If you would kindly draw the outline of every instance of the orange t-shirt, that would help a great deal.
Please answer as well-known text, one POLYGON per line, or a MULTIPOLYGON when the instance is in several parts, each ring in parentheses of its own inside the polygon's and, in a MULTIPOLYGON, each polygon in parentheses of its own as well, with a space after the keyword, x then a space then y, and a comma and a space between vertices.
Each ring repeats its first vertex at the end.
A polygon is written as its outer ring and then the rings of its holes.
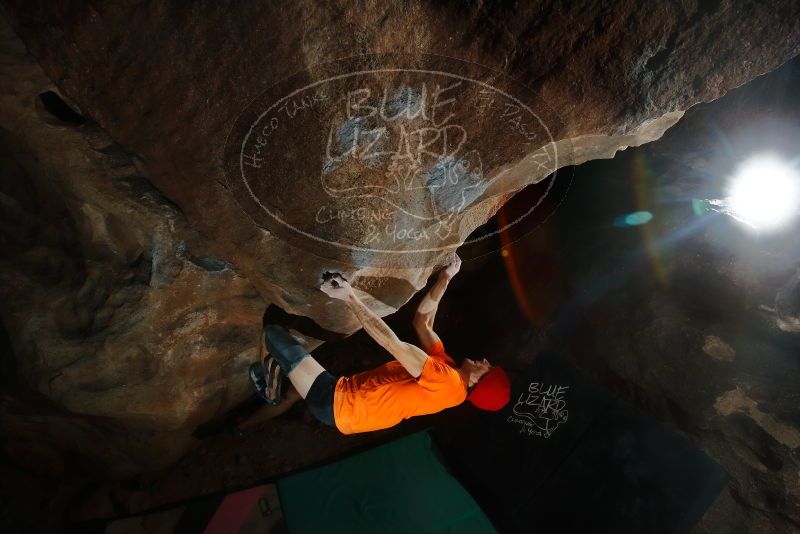
POLYGON ((348 377, 341 377, 336 384, 333 403, 335 425, 344 435, 389 428, 410 417, 435 413, 463 402, 466 397, 467 389, 457 370, 450 365, 454 361, 445 353, 442 342, 438 342, 430 348, 421 375, 417 378, 412 377, 399 362, 393 361, 371 370, 348 377))

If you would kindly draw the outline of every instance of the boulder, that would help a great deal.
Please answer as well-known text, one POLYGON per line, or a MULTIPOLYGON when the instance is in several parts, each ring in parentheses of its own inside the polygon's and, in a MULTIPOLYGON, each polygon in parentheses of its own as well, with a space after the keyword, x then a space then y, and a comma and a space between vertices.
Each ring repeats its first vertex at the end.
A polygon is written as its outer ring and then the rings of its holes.
MULTIPOLYGON (((248 397, 245 368, 253 359, 261 315, 267 303, 309 318, 331 333, 350 334, 360 327, 354 316, 317 289, 325 271, 342 271, 379 315, 391 314, 423 287, 428 276, 479 229, 507 200, 528 185, 559 178, 558 168, 613 155, 619 150, 658 139, 693 104, 715 98, 782 63, 800 50, 800 5, 794 2, 583 2, 516 5, 504 2, 317 3, 121 2, 110 4, 3 0, 0 109, 3 127, 3 254, 0 270, 3 319, 20 377, 63 417, 83 417, 134 433, 124 448, 132 460, 126 474, 172 461, 189 443, 191 430, 248 397)), ((87 432, 82 453, 103 457, 87 432)))

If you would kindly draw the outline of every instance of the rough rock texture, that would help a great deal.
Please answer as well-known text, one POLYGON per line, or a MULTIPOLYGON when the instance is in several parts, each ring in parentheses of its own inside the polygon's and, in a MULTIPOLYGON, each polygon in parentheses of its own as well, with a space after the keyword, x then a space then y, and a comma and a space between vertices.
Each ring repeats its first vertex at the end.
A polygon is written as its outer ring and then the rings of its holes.
MULTIPOLYGON (((61 409, 137 433, 124 449, 133 459, 122 473, 165 462, 188 441, 187 431, 247 397, 244 369, 252 353, 261 312, 268 301, 336 332, 349 333, 358 327, 354 317, 317 290, 321 273, 334 268, 344 272, 380 314, 389 314, 410 298, 445 256, 522 187, 540 180, 555 167, 613 155, 619 149, 656 139, 693 104, 713 99, 780 64, 800 50, 800 6, 795 2, 575 3, 538 5, 498 3, 331 3, 119 2, 101 6, 87 2, 44 3, 4 0, 3 13, 34 59, 3 24, 2 70, 3 201, 2 315, 21 375, 34 390, 61 409), (330 73, 329 62, 355 55, 354 66, 411 68, 439 62, 515 96, 545 119, 548 134, 521 142, 502 128, 511 124, 503 110, 478 114, 479 91, 461 93, 453 108, 470 140, 464 147, 481 155, 482 172, 466 183, 475 193, 454 204, 433 195, 455 230, 409 264, 391 253, 343 254, 282 232, 248 200, 231 174, 230 134, 241 135, 239 118, 258 111, 259 96, 293 77, 307 82, 330 73), (83 124, 47 112, 38 94, 53 90, 89 121, 83 124), (536 157, 557 150, 561 158, 542 167, 536 157)), ((285 145, 269 145, 278 172, 260 176, 260 196, 299 227, 347 244, 363 244, 370 228, 341 219, 321 229, 318 224, 319 188, 305 188, 326 174, 325 143, 342 110, 324 100, 312 109, 322 123, 304 117, 285 145), (295 180, 313 172, 314 181, 295 180)), ((366 164, 351 157, 333 171, 334 186, 358 177, 366 164)), ((433 187, 430 182, 404 200, 425 216, 433 187)), ((374 75, 364 83, 401 90, 403 77, 374 75)), ((373 208, 374 197, 360 197, 335 203, 337 209, 373 208)), ((383 234, 377 244, 396 252, 408 244, 383 234)), ((429 178, 443 161, 433 160, 416 169, 429 178)), ((88 434, 75 442, 90 449, 99 441, 88 434)), ((339 127, 335 133, 352 142, 352 129, 339 127)), ((730 354, 712 343, 721 359, 730 354)))
POLYGON ((26 384, 62 410, 59 416, 41 414, 41 420, 10 421, 6 431, 23 445, 44 421, 49 428, 34 452, 20 448, 13 456, 34 467, 51 446, 101 461, 95 468, 122 476, 174 458, 187 444, 187 430, 237 404, 248 392, 246 369, 255 356, 255 346, 265 302, 252 285, 225 261, 207 254, 207 241, 190 227, 182 213, 150 185, 140 164, 95 124, 75 125, 60 121, 46 111, 38 93, 54 88, 6 24, 2 24, 1 102, 2 112, 2 269, 3 324, 13 343, 20 391, 26 384), (122 422, 126 432, 111 447, 86 420, 71 420, 63 410, 93 417, 96 424, 107 427, 122 422))
MULTIPOLYGON (((537 109, 544 105, 554 114, 545 118, 554 141, 571 140, 575 150, 558 164, 612 155, 617 149, 656 138, 692 104, 714 98, 777 65, 798 51, 798 7, 793 1, 745 5, 729 2, 645 5, 638 2, 513 6, 502 3, 396 4, 338 2, 245 5, 211 2, 143 4, 132 2, 99 7, 82 1, 56 5, 9 1, 4 10, 12 25, 68 101, 107 130, 115 141, 141 158, 155 187, 179 207, 193 226, 210 239, 215 253, 236 267, 266 298, 291 312, 309 316, 331 331, 352 332, 357 326, 355 319, 316 290, 323 270, 339 267, 377 301, 373 304, 386 314, 407 300, 451 249, 425 255, 410 268, 399 272, 373 272, 352 259, 327 256, 328 262, 285 244, 246 216, 227 184, 221 166, 225 141, 237 118, 265 89, 301 71, 313 79, 324 63, 359 54, 402 54, 408 63, 420 63, 424 52, 490 67, 526 85, 530 93, 522 98, 537 109)), ((504 155, 483 172, 486 178, 505 168, 506 176, 456 215, 465 221, 452 246, 488 219, 510 194, 543 177, 525 156, 537 152, 539 145, 520 150, 520 143, 490 122, 471 121, 467 134, 488 152, 504 155)), ((309 139, 310 147, 296 156, 320 163, 321 147, 314 145, 326 124, 307 122, 297 137, 309 139)), ((308 192, 297 189, 279 209, 304 211, 308 192)), ((333 228, 334 239, 357 239, 365 229, 333 228)), ((497 74, 493 81, 503 89, 511 83, 497 74)), ((312 226, 314 210, 297 217, 312 226)), ((279 195, 285 184, 276 180, 270 194, 279 195)), ((384 235, 381 246, 399 248, 384 235)), ((476 106, 468 98, 457 105, 476 106)))

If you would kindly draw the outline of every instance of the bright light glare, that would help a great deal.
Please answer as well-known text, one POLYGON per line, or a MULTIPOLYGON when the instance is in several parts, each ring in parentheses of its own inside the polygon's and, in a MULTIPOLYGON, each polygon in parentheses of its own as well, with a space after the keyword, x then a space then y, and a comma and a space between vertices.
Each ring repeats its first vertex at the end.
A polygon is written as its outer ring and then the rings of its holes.
POLYGON ((759 230, 775 230, 791 221, 800 212, 800 178, 795 170, 788 164, 770 156, 761 156, 745 161, 733 178, 728 201, 728 207, 734 216, 759 230))

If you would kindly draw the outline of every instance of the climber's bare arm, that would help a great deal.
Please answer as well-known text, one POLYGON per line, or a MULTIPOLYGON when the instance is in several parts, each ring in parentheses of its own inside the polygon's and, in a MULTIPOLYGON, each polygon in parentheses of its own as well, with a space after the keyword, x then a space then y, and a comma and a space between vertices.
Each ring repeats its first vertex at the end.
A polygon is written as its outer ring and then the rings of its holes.
POLYGON ((369 335, 395 358, 413 377, 418 377, 421 373, 428 356, 423 350, 411 344, 401 341, 386 323, 366 306, 360 300, 347 281, 339 275, 335 275, 321 285, 321 290, 331 297, 345 301, 351 310, 358 318, 369 335))
POLYGON ((436 343, 440 341, 439 337, 433 329, 433 326, 439 303, 447 288, 450 280, 457 274, 461 265, 461 259, 456 255, 453 261, 444 269, 439 274, 437 280, 419 304, 413 321, 413 325, 422 347, 427 352, 436 343))

